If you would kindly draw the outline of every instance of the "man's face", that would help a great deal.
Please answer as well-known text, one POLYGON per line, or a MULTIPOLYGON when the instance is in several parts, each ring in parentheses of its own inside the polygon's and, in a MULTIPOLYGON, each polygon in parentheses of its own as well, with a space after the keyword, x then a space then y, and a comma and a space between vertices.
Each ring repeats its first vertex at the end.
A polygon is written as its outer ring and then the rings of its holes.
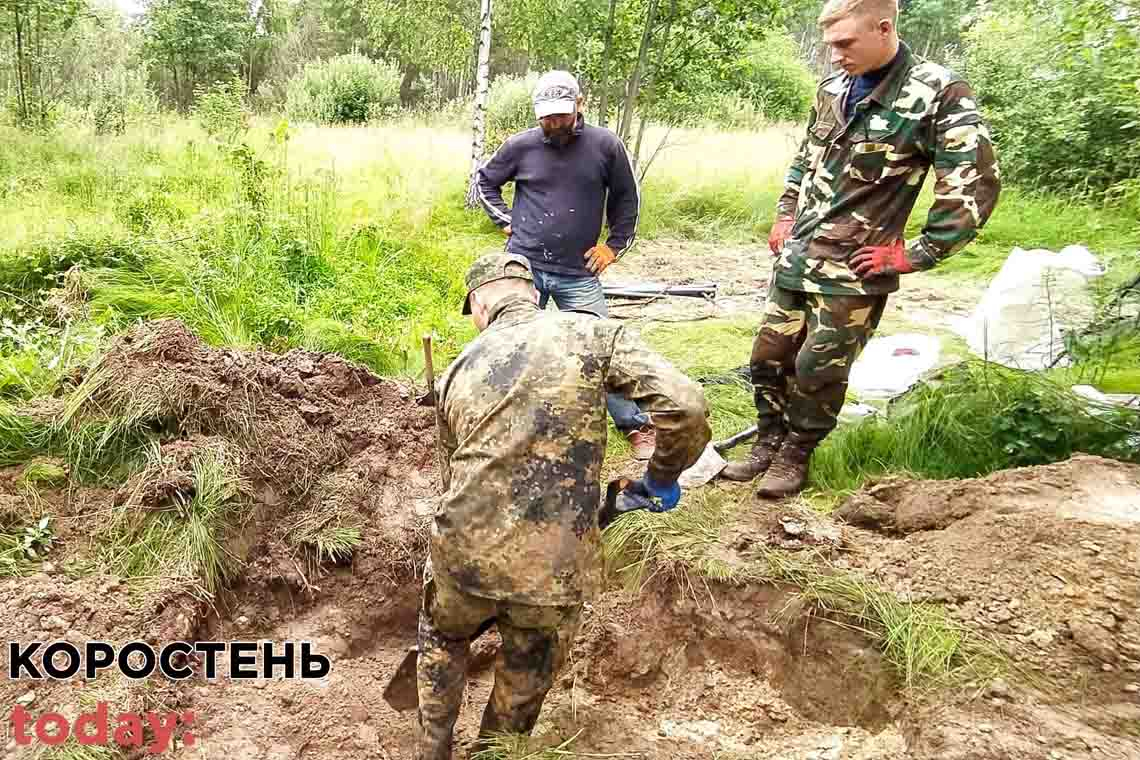
POLYGON ((834 22, 823 31, 823 42, 831 48, 831 62, 853 76, 858 76, 881 67, 889 62, 893 54, 894 24, 888 19, 879 20, 869 16, 851 15, 834 22))
POLYGON ((553 114, 539 119, 539 123, 546 137, 561 144, 565 144, 571 136, 577 119, 578 109, 575 105, 574 112, 567 114, 553 114))
POLYGON ((489 324, 489 311, 480 299, 479 288, 471 293, 471 312, 470 316, 475 327, 480 333, 484 331, 489 324))

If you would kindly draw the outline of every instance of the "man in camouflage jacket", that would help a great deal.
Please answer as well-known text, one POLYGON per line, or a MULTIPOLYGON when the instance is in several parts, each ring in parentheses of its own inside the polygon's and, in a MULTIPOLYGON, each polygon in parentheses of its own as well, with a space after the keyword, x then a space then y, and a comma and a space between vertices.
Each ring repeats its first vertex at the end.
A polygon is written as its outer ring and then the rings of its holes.
POLYGON ((664 509, 675 507, 680 495, 677 477, 697 460, 711 437, 703 391, 619 323, 584 311, 541 312, 528 259, 501 251, 481 257, 468 271, 466 308, 481 333, 450 366, 437 383, 437 411, 445 495, 434 517, 418 634, 419 731, 416 757, 422 760, 445 760, 451 756, 452 735, 464 687, 469 638, 494 619, 503 642, 495 667, 495 684, 481 723, 480 736, 530 732, 575 635, 582 607, 599 589, 602 581, 598 517, 601 469, 607 438, 606 393, 618 393, 653 413, 659 437, 644 478, 636 484, 643 496, 660 496, 664 509))
POLYGON ((889 294, 899 288, 899 275, 930 269, 971 242, 993 212, 1000 190, 999 172, 990 138, 969 85, 943 66, 920 59, 896 36, 897 0, 829 0, 819 19, 838 71, 821 81, 803 140, 786 177, 768 245, 778 257, 762 323, 754 343, 750 364, 760 434, 748 458, 730 464, 722 473, 727 480, 748 481, 763 474, 757 490, 759 496, 780 497, 796 493, 806 485, 810 454, 833 429, 844 401, 850 369, 878 325, 889 294), (907 243, 903 236, 908 219, 931 166, 935 171, 934 201, 921 234, 907 243))

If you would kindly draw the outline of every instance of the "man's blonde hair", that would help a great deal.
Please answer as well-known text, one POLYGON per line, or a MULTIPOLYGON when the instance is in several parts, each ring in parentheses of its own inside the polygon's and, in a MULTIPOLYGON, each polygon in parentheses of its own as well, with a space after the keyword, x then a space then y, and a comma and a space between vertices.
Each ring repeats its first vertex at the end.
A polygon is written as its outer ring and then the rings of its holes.
POLYGON ((819 26, 824 28, 844 18, 855 16, 871 18, 876 22, 880 19, 889 18, 893 23, 897 24, 899 9, 898 0, 827 0, 818 19, 819 26))

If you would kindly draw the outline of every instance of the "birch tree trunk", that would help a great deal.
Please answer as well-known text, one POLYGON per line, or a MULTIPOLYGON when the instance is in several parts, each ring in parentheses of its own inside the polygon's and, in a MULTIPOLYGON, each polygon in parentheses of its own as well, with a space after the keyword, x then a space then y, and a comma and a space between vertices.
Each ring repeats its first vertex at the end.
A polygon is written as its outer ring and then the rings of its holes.
POLYGON ((466 208, 474 208, 476 204, 476 173, 484 157, 486 130, 486 107, 489 89, 489 60, 491 44, 492 16, 492 0, 482 0, 477 71, 477 84, 473 123, 472 157, 469 178, 469 186, 466 201, 466 208))
POLYGON ((608 126, 609 104, 609 68, 612 51, 614 22, 617 0, 609 0, 609 13, 605 33, 603 54, 601 66, 600 99, 598 121, 599 125, 604 128, 608 126))
POLYGON ((658 4, 657 0, 649 0, 648 11, 636 65, 628 84, 626 99, 619 132, 622 142, 628 144, 632 122, 641 81, 652 38, 652 30, 655 19, 658 4))
MULTIPOLYGON (((672 22, 676 14, 677 0, 671 0, 669 14, 665 21, 662 39, 657 50, 656 64, 646 77, 645 90, 651 94, 657 77, 664 67, 672 22)), ((643 139, 648 122, 644 115, 639 124, 633 156, 634 170, 639 167, 643 139)))
POLYGON ((26 124, 28 120, 27 83, 25 77, 25 57, 23 43, 23 23, 20 12, 20 6, 16 5, 13 9, 15 20, 14 28, 15 30, 17 57, 16 63, 19 97, 21 122, 26 124))

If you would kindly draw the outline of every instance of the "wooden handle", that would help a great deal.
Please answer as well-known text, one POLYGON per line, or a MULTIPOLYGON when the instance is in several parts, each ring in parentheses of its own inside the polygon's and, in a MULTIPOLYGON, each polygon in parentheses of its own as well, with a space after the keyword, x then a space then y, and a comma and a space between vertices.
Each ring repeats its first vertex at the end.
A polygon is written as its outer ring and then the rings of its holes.
POLYGON ((423 345, 425 365, 426 379, 428 387, 427 393, 430 398, 434 399, 435 390, 434 385, 434 372, 432 356, 432 338, 430 334, 423 337, 423 345))

